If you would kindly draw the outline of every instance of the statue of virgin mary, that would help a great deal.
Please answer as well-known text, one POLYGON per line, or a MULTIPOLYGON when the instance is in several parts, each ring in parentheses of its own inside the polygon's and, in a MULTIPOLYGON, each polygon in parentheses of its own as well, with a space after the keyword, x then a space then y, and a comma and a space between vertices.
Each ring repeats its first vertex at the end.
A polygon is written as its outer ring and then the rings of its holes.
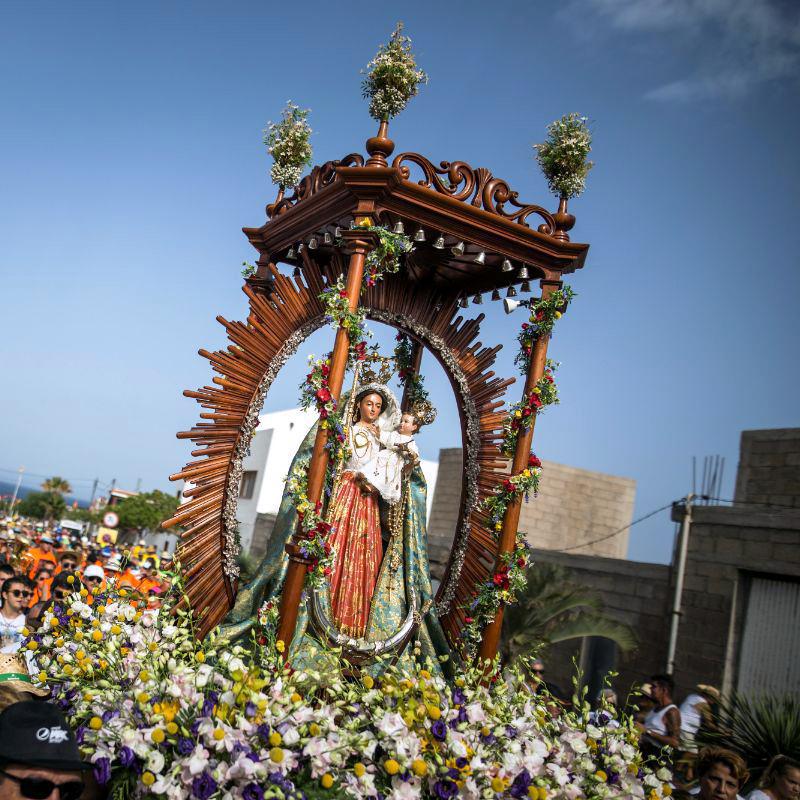
MULTIPOLYGON (((332 529, 329 540, 336 556, 327 588, 305 592, 289 654, 292 665, 312 665, 321 640, 357 655, 359 662, 383 654, 406 663, 412 656, 406 644, 413 636, 419 657, 436 665, 451 652, 435 613, 427 550, 426 509, 427 485, 417 459, 403 471, 399 501, 384 476, 363 474, 383 447, 382 435, 397 428, 401 412, 392 390, 380 381, 359 384, 346 402, 349 455, 335 479, 324 514, 332 529)), ((285 491, 268 547, 255 578, 240 590, 233 608, 221 629, 227 639, 239 639, 251 629, 259 607, 266 600, 279 597, 288 563, 285 546, 296 528, 297 517, 290 493, 285 491)), ((306 436, 294 458, 290 470, 310 457, 317 428, 316 423, 306 436)))

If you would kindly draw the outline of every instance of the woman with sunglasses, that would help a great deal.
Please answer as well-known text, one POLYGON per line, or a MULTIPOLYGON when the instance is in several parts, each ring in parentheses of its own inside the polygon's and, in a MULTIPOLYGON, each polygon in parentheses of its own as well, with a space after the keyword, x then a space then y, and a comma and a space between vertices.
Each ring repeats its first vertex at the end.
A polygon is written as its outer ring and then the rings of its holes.
POLYGON ((26 616, 33 593, 33 588, 30 580, 24 576, 15 576, 5 580, 0 591, 2 598, 2 608, 0 608, 0 653, 14 653, 19 650, 24 637, 22 632, 26 624, 26 616))
POLYGON ((53 570, 51 566, 47 565, 39 568, 36 572, 34 579, 34 592, 32 603, 33 605, 42 601, 46 601, 50 598, 51 586, 53 578, 53 570))

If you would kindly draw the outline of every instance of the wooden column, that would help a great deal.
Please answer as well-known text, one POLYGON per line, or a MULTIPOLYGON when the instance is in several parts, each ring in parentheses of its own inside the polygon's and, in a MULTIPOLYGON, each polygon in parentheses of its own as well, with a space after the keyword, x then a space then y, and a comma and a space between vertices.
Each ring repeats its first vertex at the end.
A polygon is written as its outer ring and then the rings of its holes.
MULTIPOLYGON (((507 507, 503 520, 495 571, 501 566, 502 556, 514 551, 523 497, 518 496, 507 507)), ((529 363, 522 399, 526 399, 544 374, 547 356, 549 336, 541 336, 535 341, 529 363)), ((479 655, 479 661, 492 660, 497 655, 505 606, 501 605, 494 619, 484 630, 479 655)), ((536 415, 532 415, 529 429, 521 431, 518 437, 512 463, 511 474, 516 474, 527 468, 533 437, 536 415)), ((562 285, 558 281, 541 281, 541 295, 544 300, 562 285)))
MULTIPOLYGON (((421 363, 423 348, 420 342, 411 337, 412 346, 410 372, 414 376, 418 375, 421 363)), ((404 389, 401 404, 401 411, 405 411, 409 410, 410 400, 410 383, 407 379, 404 385, 404 389)))
MULTIPOLYGON (((277 638, 285 643, 287 655, 295 629, 304 581, 309 561, 301 555, 299 541, 294 537, 286 546, 289 562, 280 602, 277 638)), ((355 310, 359 302, 366 255, 378 244, 375 233, 353 229, 342 233, 350 259, 347 272, 346 289, 350 310, 355 310)), ((326 447, 329 430, 318 427, 308 471, 307 497, 312 506, 321 500, 330 456, 326 447)), ((331 360, 328 385, 331 396, 339 402, 346 369, 349 349, 349 335, 341 327, 336 334, 331 360)))

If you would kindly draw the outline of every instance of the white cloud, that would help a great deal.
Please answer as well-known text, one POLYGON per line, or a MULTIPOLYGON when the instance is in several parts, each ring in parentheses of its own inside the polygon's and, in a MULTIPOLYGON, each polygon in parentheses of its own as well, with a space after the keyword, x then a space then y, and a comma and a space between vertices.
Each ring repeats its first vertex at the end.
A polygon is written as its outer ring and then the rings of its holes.
POLYGON ((692 54, 686 74, 645 94, 648 99, 660 101, 688 101, 719 97, 735 98, 746 94, 765 82, 788 79, 797 80, 800 75, 800 4, 795 0, 573 0, 570 15, 573 19, 576 12, 599 18, 617 30, 633 33, 676 37, 692 54))

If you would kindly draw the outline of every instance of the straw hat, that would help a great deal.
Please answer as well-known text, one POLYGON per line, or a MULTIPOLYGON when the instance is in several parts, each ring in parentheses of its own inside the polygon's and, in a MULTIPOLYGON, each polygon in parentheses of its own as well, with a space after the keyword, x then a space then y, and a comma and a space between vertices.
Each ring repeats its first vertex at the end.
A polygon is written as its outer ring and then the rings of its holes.
POLYGON ((34 686, 28 671, 21 660, 14 654, 8 654, 0 653, 0 685, 7 685, 19 691, 28 693, 40 697, 47 697, 50 693, 48 688, 39 688, 34 686))

